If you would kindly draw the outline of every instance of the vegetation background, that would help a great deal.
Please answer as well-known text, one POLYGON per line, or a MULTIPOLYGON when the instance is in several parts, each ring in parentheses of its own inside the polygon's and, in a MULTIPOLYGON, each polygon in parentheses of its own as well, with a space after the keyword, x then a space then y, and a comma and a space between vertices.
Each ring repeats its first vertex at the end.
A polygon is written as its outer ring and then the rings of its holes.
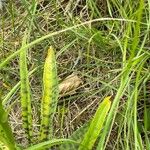
POLYGON ((103 99, 108 96, 112 95, 112 104, 101 133, 99 137, 101 149, 150 149, 149 137, 150 125, 150 52, 150 33, 149 29, 150 25, 150 0, 139 0, 135 1, 131 0, 64 0, 21 0, 19 1, 9 0, 2 3, 5 6, 0 11, 0 85, 1 95, 5 108, 9 113, 9 121, 16 141, 26 147, 28 143, 25 136, 22 126, 20 102, 20 86, 15 86, 20 82, 19 61, 18 55, 23 42, 23 36, 28 35, 26 48, 28 48, 27 60, 27 64, 30 76, 30 85, 32 96, 33 126, 36 137, 39 127, 39 114, 42 91, 42 85, 43 67, 47 53, 47 49, 52 45, 55 50, 56 56, 58 77, 59 83, 71 74, 75 74, 82 80, 82 84, 76 88, 70 93, 64 96, 60 95, 54 119, 54 127, 55 129, 54 136, 58 138, 66 138, 71 136, 74 131, 86 123, 92 118, 103 99))

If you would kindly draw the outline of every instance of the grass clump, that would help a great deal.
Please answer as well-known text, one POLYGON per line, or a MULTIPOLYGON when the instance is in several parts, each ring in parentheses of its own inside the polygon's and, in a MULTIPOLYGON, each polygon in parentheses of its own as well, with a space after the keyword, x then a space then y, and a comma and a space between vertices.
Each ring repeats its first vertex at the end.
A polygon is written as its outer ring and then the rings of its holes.
MULTIPOLYGON (((9 114, 9 120, 15 136, 18 143, 23 144, 27 139, 23 133, 20 120, 21 114, 25 117, 26 127, 25 127, 27 135, 31 135, 33 139, 30 143, 36 144, 47 139, 51 139, 50 143, 56 138, 69 139, 71 143, 66 143, 56 147, 56 149, 74 148, 75 149, 86 149, 87 143, 85 147, 81 145, 88 142, 86 135, 91 133, 93 128, 91 120, 95 118, 100 106, 100 99, 104 99, 109 95, 113 95, 112 104, 104 120, 104 125, 96 133, 96 137, 92 145, 89 149, 117 149, 149 149, 149 100, 149 62, 150 64, 149 42, 150 0, 140 0, 136 2, 128 0, 126 1, 110 0, 104 1, 103 0, 97 1, 92 0, 86 1, 51 1, 41 0, 37 2, 36 0, 29 1, 24 0, 14 2, 10 1, 6 2, 1 13, 1 17, 0 58, 0 74, 3 104, 4 108, 9 114), (58 93, 53 98, 49 97, 56 92, 52 90, 52 84, 57 84, 50 81, 52 67, 43 73, 47 72, 50 76, 44 75, 46 79, 41 80, 42 78, 45 56, 51 44, 56 51, 58 79, 58 84, 65 78, 74 72, 83 80, 83 84, 68 95, 58 97, 58 93), (24 104, 25 108, 23 114, 19 108, 20 104, 20 96, 18 92, 20 87, 22 92, 28 90, 21 96, 29 99, 24 104), (26 35, 28 36, 24 44, 21 39, 26 35), (48 109, 47 104, 52 106, 52 109, 48 109), (18 73, 21 66, 23 72, 18 73), (31 112, 32 107, 32 122, 30 116, 31 112), (45 101, 41 108, 41 101, 45 101), (46 123, 42 120, 47 117, 46 123), (33 133, 29 132, 32 126, 33 133), (49 89, 48 95, 45 89, 49 89), (41 98, 42 92, 43 87, 43 98, 41 98), (49 131, 52 127, 54 132, 49 131), (55 101, 53 106, 52 99, 55 101), (17 59, 20 54, 20 60, 17 59), (49 116, 52 120, 49 122, 49 116), (76 136, 78 133, 81 137, 76 136), (23 83, 23 79, 27 81, 23 83), (76 145, 73 141, 77 141, 76 145), (49 136, 48 132, 52 133, 49 136), (39 128, 41 132, 39 135, 39 128), (40 122, 43 124, 41 127, 40 122), (47 111, 44 111, 45 107, 47 111)), ((55 143, 62 143, 60 141, 53 141, 55 143)), ((27 142, 24 146, 28 146, 27 142)))
MULTIPOLYGON (((33 136, 32 118, 31 103, 30 95, 29 82, 27 68, 26 56, 27 50, 22 48, 22 50, 20 53, 20 66, 21 96, 22 118, 22 124, 26 134, 30 145, 33 145, 26 150, 33 149, 44 149, 49 148, 54 145, 60 144, 63 142, 71 143, 70 142, 76 143, 75 141, 67 139, 62 139, 54 140, 52 131, 53 125, 53 117, 56 111, 57 102, 58 96, 58 85, 57 78, 56 63, 54 51, 52 47, 48 48, 48 53, 45 62, 44 66, 43 81, 43 98, 41 104, 41 109, 40 114, 41 112, 40 132, 40 136, 38 140, 36 140, 36 143, 40 143, 35 145, 34 146, 33 136)), ((85 137, 81 143, 81 145, 78 149, 91 149, 93 146, 98 136, 110 107, 110 97, 107 97, 104 101, 100 106, 91 123, 89 129, 85 135, 85 137), (87 142, 89 142, 89 137, 92 143, 86 148, 87 142), (89 135, 91 134, 91 130, 94 131, 93 136, 89 135), (95 129, 96 127, 97 131, 95 133, 95 129)), ((9 149, 22 149, 21 147, 17 147, 17 144, 15 144, 15 141, 12 135, 12 132, 8 122, 7 115, 6 117, 7 113, 4 110, 2 104, 2 100, 1 103, 1 115, 2 113, 0 128, 1 126, 1 130, 0 134, 2 139, 1 142, 1 147, 5 146, 9 149), (3 125, 3 121, 4 122, 7 128, 5 129, 3 125)), ((26 36, 23 40, 23 45, 27 44, 26 43, 26 36)), ((69 144, 65 144, 68 145, 68 149, 72 148, 69 144)))

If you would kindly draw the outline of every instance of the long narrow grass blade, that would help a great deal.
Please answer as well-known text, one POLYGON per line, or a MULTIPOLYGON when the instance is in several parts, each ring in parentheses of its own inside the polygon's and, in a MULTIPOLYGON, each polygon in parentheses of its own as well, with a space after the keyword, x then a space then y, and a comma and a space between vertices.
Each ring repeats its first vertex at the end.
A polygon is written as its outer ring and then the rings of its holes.
POLYGON ((71 143, 78 144, 78 143, 72 140, 68 139, 53 139, 48 141, 42 142, 40 143, 32 146, 24 150, 46 150, 44 149, 49 148, 53 146, 58 145, 65 143, 71 143))
POLYGON ((51 139, 52 137, 52 126, 53 116, 56 110, 57 103, 58 97, 58 84, 57 73, 56 64, 55 55, 54 51, 52 47, 51 46, 48 50, 47 58, 46 58, 44 66, 43 81, 43 96, 41 104, 41 118, 40 135, 40 141, 43 141, 47 139, 51 139))
POLYGON ((146 150, 150 150, 150 140, 147 133, 145 131, 145 140, 146 146, 146 150))
MULTIPOLYGON (((21 102, 22 112, 22 116, 23 126, 28 137, 28 140, 31 141, 32 137, 32 115, 31 106, 30 91, 29 82, 27 66, 26 55, 27 51, 26 49, 22 49, 22 51, 20 53, 20 73, 21 89, 21 102)), ((22 48, 24 46, 25 46, 27 38, 26 35, 23 40, 22 48)))
POLYGON ((82 142, 81 143, 80 148, 79 146, 79 150, 91 150, 94 145, 95 142, 97 138, 98 138, 103 126, 105 120, 108 112, 110 108, 111 104, 110 97, 111 99, 110 95, 108 98, 107 96, 99 106, 94 116, 94 118, 93 118, 89 128, 82 142))
POLYGON ((3 108, 1 98, 0 100, 0 146, 2 143, 3 147, 4 145, 10 149, 13 150, 15 150, 15 143, 11 129, 8 122, 8 115, 3 108))

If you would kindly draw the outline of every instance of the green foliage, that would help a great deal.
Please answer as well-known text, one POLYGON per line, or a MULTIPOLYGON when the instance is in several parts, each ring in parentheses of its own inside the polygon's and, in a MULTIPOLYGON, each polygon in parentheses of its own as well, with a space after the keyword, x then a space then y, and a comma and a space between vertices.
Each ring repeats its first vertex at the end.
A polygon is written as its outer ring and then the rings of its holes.
POLYGON ((54 51, 52 47, 50 47, 48 51, 47 57, 45 61, 44 67, 43 80, 43 96, 41 104, 41 117, 40 134, 40 139, 38 140, 42 141, 50 138, 51 140, 52 138, 52 126, 53 116, 55 113, 57 105, 58 95, 58 83, 57 76, 56 63, 54 51))
MULTIPOLYGON (((55 114, 57 104, 58 94, 58 85, 57 76, 56 63, 54 51, 52 47, 50 47, 45 63, 44 67, 43 80, 43 90, 44 88, 43 94, 43 98, 41 104, 41 115, 40 136, 39 141, 45 141, 27 148, 27 150, 42 149, 50 148, 52 146, 64 143, 66 142, 71 143, 77 143, 72 140, 62 139, 55 140, 55 139, 47 141, 46 140, 51 136, 52 139, 52 133, 51 131, 51 135, 49 135, 49 131, 53 130, 52 129, 53 124, 52 123, 53 119, 53 115, 55 114)), ((21 98, 22 116, 23 126, 28 136, 28 140, 32 143, 32 134, 33 136, 32 129, 33 129, 32 124, 32 120, 31 101, 30 96, 31 96, 30 92, 28 74, 27 67, 27 63, 26 56, 27 50, 22 48, 20 54, 20 76, 21 92, 21 98)), ((9 149, 12 150, 19 149, 19 147, 15 147, 15 142, 10 128, 8 122, 8 117, 7 119, 8 114, 4 111, 2 104, 2 101, 0 101, 0 131, 0 144, 1 148, 9 149)), ((23 47, 26 43, 26 35, 23 40, 23 47)), ((18 85, 14 88, 16 89, 18 85)))
POLYGON ((15 150, 15 143, 11 129, 11 128, 8 122, 8 115, 3 108, 1 98, 1 94, 0 96, 0 147, 4 148, 4 147, 8 149, 15 150))
POLYGON ((150 108, 146 108, 148 107, 146 105, 144 108, 144 127, 146 131, 150 131, 150 117, 149 119, 150 113, 150 108))
POLYGON ((95 146, 95 142, 100 135, 102 128, 111 105, 110 97, 106 97, 100 104, 92 120, 89 122, 85 124, 75 131, 69 138, 70 139, 74 140, 79 143, 80 143, 80 145, 76 145, 72 143, 70 143, 62 144, 59 148, 59 150, 63 150, 68 149, 66 150, 73 149, 86 150, 91 149, 95 146))
MULTIPOLYGON (((111 102, 109 101, 110 97, 105 98, 103 102, 100 105, 95 115, 90 124, 91 125, 87 124, 80 128, 67 140, 64 139, 52 140, 46 142, 46 140, 50 138, 52 139, 52 126, 53 116, 55 113, 57 104, 58 94, 58 84, 56 67, 56 63, 54 51, 52 47, 50 47, 49 51, 48 49, 48 54, 46 58, 44 66, 43 81, 43 98, 41 104, 41 117, 40 132, 40 136, 39 141, 45 141, 43 142, 35 145, 28 148, 26 149, 28 150, 41 149, 45 149, 50 147, 54 145, 60 144, 63 142, 68 142, 60 147, 60 149, 64 149, 64 147, 69 149, 72 148, 76 148, 79 146, 75 145, 72 143, 75 140, 82 145, 78 149, 91 149, 94 145, 95 142, 98 137, 101 130, 107 114, 109 110, 111 102), (89 129, 87 129, 87 128, 89 125, 89 129), (86 147, 84 146, 83 148, 83 145, 86 145, 86 147), (70 142, 73 144, 69 144, 70 142), (90 138, 90 143, 89 141, 90 138)), ((29 83, 27 67, 26 56, 26 49, 22 49, 20 53, 20 66, 21 88, 21 98, 22 112, 23 126, 25 129, 28 136, 28 140, 32 142, 32 118, 30 94, 29 83)), ((3 121, 8 123, 7 118, 6 120, 7 115, 4 111, 1 103, 1 114, 5 114, 1 116, 1 117, 3 121)), ((7 135, 3 134, 3 129, 1 129, 2 136, 4 140, 1 142, 8 142, 8 138, 7 135)), ((26 38, 24 38, 23 43, 24 46, 26 43, 26 38)), ((6 133, 11 131, 9 127, 6 133)), ((13 146, 15 145, 14 143, 13 146)))
MULTIPOLYGON (((99 106, 90 124, 90 126, 84 137, 83 141, 82 141, 80 146, 79 149, 80 150, 87 150, 87 149, 91 150, 94 146, 94 144, 97 139, 98 138, 103 127, 104 121, 105 123, 106 117, 107 115, 111 105, 110 97, 106 97, 103 101, 99 106)), ((101 147, 97 147, 98 150, 101 147)))
MULTIPOLYGON (((26 131, 30 144, 37 144, 32 142, 33 130, 31 103, 31 95, 29 77, 34 71, 43 70, 38 66, 43 66, 40 55, 47 47, 50 44, 57 48, 57 56, 59 61, 65 59, 66 64, 62 61, 63 65, 59 62, 58 61, 60 76, 65 73, 76 72, 82 76, 85 82, 83 84, 83 93, 79 90, 78 94, 65 98, 71 100, 76 98, 81 99, 87 102, 91 97, 109 95, 111 92, 115 96, 110 109, 102 109, 100 104, 92 121, 86 120, 88 123, 84 125, 67 138, 70 140, 62 139, 55 140, 53 132, 53 116, 56 112, 58 93, 58 86, 55 56, 52 49, 52 58, 49 50, 44 67, 43 79, 43 96, 41 101, 41 117, 40 132, 37 139, 35 140, 38 144, 25 149, 45 149, 55 145, 59 150, 80 149, 95 149, 99 150, 110 149, 137 149, 141 150, 146 149, 150 149, 150 142, 149 138, 150 124, 149 89, 150 71, 149 62, 150 57, 149 46, 150 14, 150 0, 131 1, 107 0, 104 6, 99 5, 99 1, 90 0, 81 2, 71 0, 67 2, 53 1, 38 1, 34 0, 30 1, 27 0, 15 1, 10 0, 2 16, 2 34, 0 38, 0 46, 1 52, 0 56, 5 56, 4 60, 0 58, 0 71, 2 70, 2 77, 0 72, 0 80, 5 81, 8 77, 12 79, 11 70, 14 75, 18 74, 16 57, 20 54, 20 81, 16 76, 18 84, 11 80, 10 85, 16 84, 15 86, 3 92, 2 103, 5 106, 0 105, 0 149, 16 149, 15 144, 8 121, 7 113, 4 109, 9 110, 12 106, 20 97, 17 92, 21 85, 21 101, 23 125, 26 131), (29 37, 25 36, 20 49, 16 49, 20 46, 20 40, 15 39, 22 37, 26 28, 29 37), (33 62, 33 66, 29 66, 31 70, 28 74, 27 63, 29 59, 29 64, 33 62), (112 138, 112 129, 115 129, 115 137, 112 138), (11 42, 14 40, 19 43, 17 46, 11 42), (30 54, 35 56, 34 60, 30 58, 30 54), (12 61, 11 66, 6 65, 12 61)), ((63 136, 63 129, 65 118, 65 112, 61 122, 61 132, 63 136)))
POLYGON ((24 150, 44 150, 48 148, 50 148, 55 145, 59 145, 65 143, 71 143, 78 144, 78 143, 72 140, 68 139, 53 139, 48 141, 42 142, 40 143, 32 146, 24 150))
MULTIPOLYGON (((25 130, 26 135, 27 133, 28 139, 30 142, 32 139, 33 134, 32 131, 32 119, 31 102, 31 97, 29 83, 28 73, 26 57, 27 49, 22 49, 20 53, 20 73, 21 89, 21 101, 22 115, 23 127, 25 130)), ((22 47, 26 45, 26 43, 27 37, 25 36, 23 40, 22 47)))
MULTIPOLYGON (((86 123, 74 132, 73 133, 69 138, 70 139, 75 141, 79 143, 81 143, 84 137, 84 136, 88 129, 90 124, 90 122, 86 123)), ((65 143, 61 145, 60 145, 58 149, 61 150, 65 150, 68 149, 66 150, 73 149, 78 149, 80 145, 75 144, 71 143, 65 143)))

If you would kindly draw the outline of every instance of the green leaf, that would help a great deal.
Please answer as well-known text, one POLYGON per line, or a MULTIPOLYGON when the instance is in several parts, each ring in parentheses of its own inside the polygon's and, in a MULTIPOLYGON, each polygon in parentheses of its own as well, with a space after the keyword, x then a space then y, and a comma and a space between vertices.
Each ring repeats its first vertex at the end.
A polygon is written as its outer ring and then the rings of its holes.
POLYGON ((85 135, 83 140, 80 145, 79 150, 91 150, 94 145, 95 142, 99 136, 100 133, 103 127, 104 122, 106 118, 106 117, 111 105, 110 97, 111 99, 110 95, 108 98, 107 96, 99 106, 93 118, 89 128, 85 135))
POLYGON ((43 96, 41 104, 41 117, 40 132, 40 136, 39 140, 42 141, 52 138, 52 125, 53 117, 55 113, 57 105, 58 97, 58 82, 57 75, 56 62, 55 55, 54 51, 52 47, 51 46, 48 50, 48 53, 45 62, 44 66, 43 81, 43 96))
POLYGON ((78 144, 78 143, 72 140, 68 139, 55 139, 51 140, 43 142, 40 143, 32 146, 24 150, 46 150, 44 149, 49 148, 55 145, 58 145, 64 143, 73 143, 78 144))
MULTIPOLYGON (((25 130, 26 135, 27 133, 28 139, 31 143, 32 137, 32 119, 31 102, 29 82, 28 72, 27 65, 26 54, 27 56, 27 49, 22 49, 20 53, 20 73, 21 89, 21 101, 22 115, 23 127, 25 130)), ((25 35, 23 39, 22 46, 23 48, 26 44, 27 40, 27 36, 25 35)))
POLYGON ((15 142, 13 136, 12 131, 9 125, 7 117, 8 115, 3 108, 1 98, 0 100, 0 141, 1 141, 0 143, 4 143, 1 145, 4 145, 10 149, 13 150, 15 150, 15 142))
POLYGON ((149 118, 150 114, 150 108, 147 108, 145 105, 144 110, 144 126, 146 131, 150 131, 150 116, 149 118))

